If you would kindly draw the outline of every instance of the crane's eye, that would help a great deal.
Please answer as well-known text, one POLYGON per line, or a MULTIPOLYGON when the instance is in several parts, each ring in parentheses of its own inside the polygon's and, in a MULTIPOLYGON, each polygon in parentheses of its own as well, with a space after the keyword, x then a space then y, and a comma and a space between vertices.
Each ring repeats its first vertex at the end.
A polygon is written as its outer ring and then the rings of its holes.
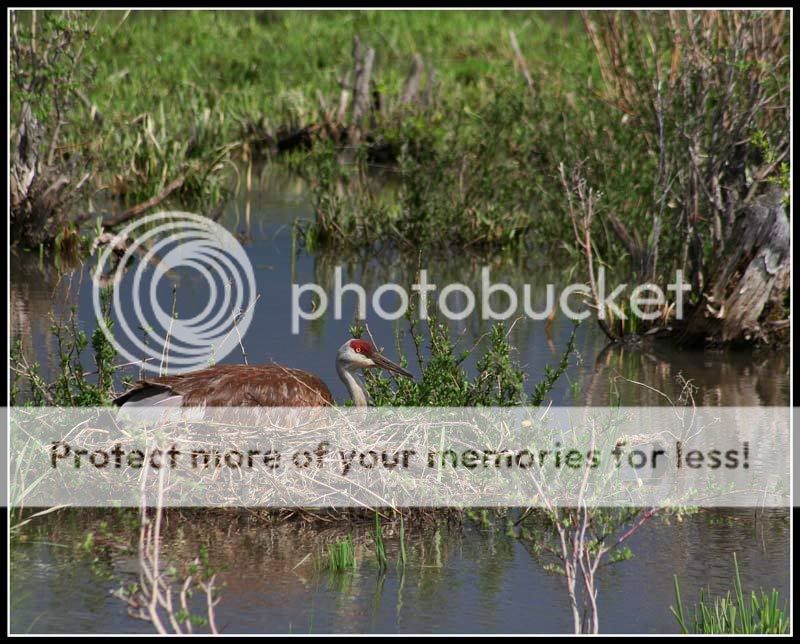
POLYGON ((356 353, 361 353, 361 348, 360 346, 356 346, 354 349, 356 353))

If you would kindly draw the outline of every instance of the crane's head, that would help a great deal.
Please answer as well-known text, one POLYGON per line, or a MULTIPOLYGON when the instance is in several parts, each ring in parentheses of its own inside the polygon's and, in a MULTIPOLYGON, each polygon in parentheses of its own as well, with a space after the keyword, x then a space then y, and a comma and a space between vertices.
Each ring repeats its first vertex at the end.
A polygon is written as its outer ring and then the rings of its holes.
POLYGON ((413 375, 408 371, 380 354, 371 342, 358 339, 351 339, 343 344, 338 351, 337 362, 349 370, 373 368, 380 368, 413 379, 413 375))

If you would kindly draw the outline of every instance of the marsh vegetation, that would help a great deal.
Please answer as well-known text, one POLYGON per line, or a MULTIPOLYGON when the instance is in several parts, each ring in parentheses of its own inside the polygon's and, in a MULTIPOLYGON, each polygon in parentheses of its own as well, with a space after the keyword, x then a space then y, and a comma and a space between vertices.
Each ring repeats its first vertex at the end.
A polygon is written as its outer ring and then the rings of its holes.
MULTIPOLYGON (((292 281, 304 270, 322 283, 330 282, 333 262, 347 263, 360 279, 411 281, 424 259, 442 264, 459 282, 483 260, 521 279, 557 264, 561 276, 592 284, 600 265, 621 282, 667 284, 680 269, 691 283, 690 316, 679 322, 669 301, 648 324, 606 316, 602 335, 551 319, 542 324, 547 345, 529 323, 451 326, 436 317, 417 323, 412 312, 379 335, 420 375, 415 381, 369 376, 367 387, 374 405, 487 406, 565 404, 662 404, 660 390, 695 391, 697 404, 787 404, 789 291, 789 15, 785 12, 288 12, 14 11, 11 15, 11 229, 15 255, 18 333, 11 351, 11 405, 91 406, 108 404, 136 375, 137 365, 124 364, 72 290, 60 315, 30 306, 28 274, 54 292, 64 273, 87 276, 94 241, 158 207, 201 211, 236 231, 271 275, 262 284, 292 281), (297 181, 309 211, 259 236, 250 202, 262 168, 280 169, 297 181), (702 361, 672 353, 677 345, 747 345, 744 354, 703 354, 702 361), (522 352, 534 339, 543 346, 534 364, 522 352), (40 339, 51 364, 40 365, 40 339)), ((766 562, 758 583, 771 587, 776 561, 786 562, 785 539, 759 550, 753 535, 767 524, 781 535, 789 519, 720 514, 739 530, 702 533, 717 513, 585 510, 510 510, 329 512, 110 511, 99 518, 89 511, 57 510, 46 516, 21 506, 12 514, 18 570, 31 548, 68 538, 44 556, 91 570, 89 585, 110 582, 131 613, 169 631, 229 630, 230 622, 214 622, 215 601, 233 619, 246 619, 248 583, 268 595, 272 584, 298 605, 310 596, 321 598, 322 630, 348 629, 336 616, 348 614, 361 629, 375 629, 347 607, 371 592, 372 615, 379 615, 384 594, 391 595, 396 619, 378 621, 402 631, 404 591, 433 624, 447 622, 450 576, 481 591, 462 595, 485 620, 481 605, 497 595, 513 561, 552 602, 547 630, 593 632, 628 622, 604 592, 624 592, 610 564, 636 559, 639 538, 667 555, 659 570, 671 581, 672 561, 686 555, 663 535, 675 529, 702 560, 707 547, 727 553, 734 547, 766 562), (136 538, 166 552, 165 578, 153 574, 153 550, 141 550, 136 538), (236 573, 238 545, 267 584, 236 573), (147 611, 172 591, 175 603, 147 611), (209 547, 228 572, 209 562, 209 547), (131 575, 136 564, 151 576, 131 575)), ((781 602, 774 594, 749 596, 736 569, 734 599, 700 600, 693 624, 676 599, 681 630, 786 629, 781 602), (754 617, 738 623, 730 612, 748 599, 754 617)), ((309 324, 308 340, 294 345, 273 330, 263 336, 299 360, 343 332, 370 337, 362 319, 338 325, 324 318, 309 324)), ((315 630, 313 609, 275 609, 281 630, 315 630)), ((663 627, 671 596, 662 593, 646 618, 663 627)), ((516 619, 527 607, 509 599, 506 619, 516 619)), ((112 327, 108 289, 104 295, 104 322, 112 327)), ((703 571, 692 572, 693 589, 704 585, 703 571)), ((36 618, 25 614, 23 628, 34 628, 36 618)))
MULTIPOLYGON (((18 243, 28 247, 62 243, 90 220, 110 230, 154 206, 172 201, 210 212, 241 177, 235 161, 280 157, 311 181, 316 215, 304 234, 308 245, 357 252, 380 245, 475 252, 532 244, 594 257, 583 269, 592 283, 596 265, 609 264, 622 276, 663 285, 679 269, 692 280, 692 312, 686 323, 674 324, 667 303, 657 327, 672 330, 685 342, 770 342, 785 335, 788 251, 789 96, 788 19, 781 11, 713 12, 532 13, 348 12, 275 13, 129 12, 16 12, 12 14, 12 230, 18 243), (375 165, 389 168, 396 186, 391 192, 377 190, 369 175, 375 165), (744 287, 753 294, 745 304, 735 294, 744 287)), ((617 342, 633 331, 624 324, 608 333, 617 342)))

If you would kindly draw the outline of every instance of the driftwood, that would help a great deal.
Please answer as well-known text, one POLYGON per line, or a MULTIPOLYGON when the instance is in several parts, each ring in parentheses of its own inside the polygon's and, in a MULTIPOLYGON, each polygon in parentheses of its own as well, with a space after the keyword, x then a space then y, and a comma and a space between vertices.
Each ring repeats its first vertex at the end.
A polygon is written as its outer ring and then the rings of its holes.
POLYGON ((682 343, 697 343, 706 341, 739 342, 765 337, 767 330, 781 329, 781 320, 776 324, 762 323, 762 319, 770 304, 782 299, 788 287, 790 271, 790 226, 782 203, 783 191, 775 185, 765 194, 739 209, 733 225, 733 231, 699 304, 692 311, 683 332, 682 343))
POLYGON ((345 120, 350 98, 350 82, 349 80, 350 76, 349 72, 340 82, 341 89, 340 94, 336 121, 342 124, 345 120))
POLYGON ((354 99, 350 126, 352 134, 350 138, 356 143, 360 136, 364 119, 370 106, 370 83, 375 55, 374 47, 363 50, 360 40, 357 36, 354 40, 353 55, 355 64, 354 99))

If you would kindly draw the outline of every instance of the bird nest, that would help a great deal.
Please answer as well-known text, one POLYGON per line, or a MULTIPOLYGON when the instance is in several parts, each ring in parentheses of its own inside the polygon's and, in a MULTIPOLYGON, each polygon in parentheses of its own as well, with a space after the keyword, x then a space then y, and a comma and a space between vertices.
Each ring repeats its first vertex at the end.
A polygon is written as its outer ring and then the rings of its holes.
POLYGON ((531 408, 164 408, 108 409, 31 408, 13 411, 12 422, 12 504, 32 506, 74 505, 88 507, 244 507, 322 516, 330 508, 362 511, 371 508, 438 508, 597 505, 649 505, 675 492, 673 478, 654 471, 643 475, 616 467, 610 455, 620 451, 640 422, 615 409, 576 418, 531 408))

